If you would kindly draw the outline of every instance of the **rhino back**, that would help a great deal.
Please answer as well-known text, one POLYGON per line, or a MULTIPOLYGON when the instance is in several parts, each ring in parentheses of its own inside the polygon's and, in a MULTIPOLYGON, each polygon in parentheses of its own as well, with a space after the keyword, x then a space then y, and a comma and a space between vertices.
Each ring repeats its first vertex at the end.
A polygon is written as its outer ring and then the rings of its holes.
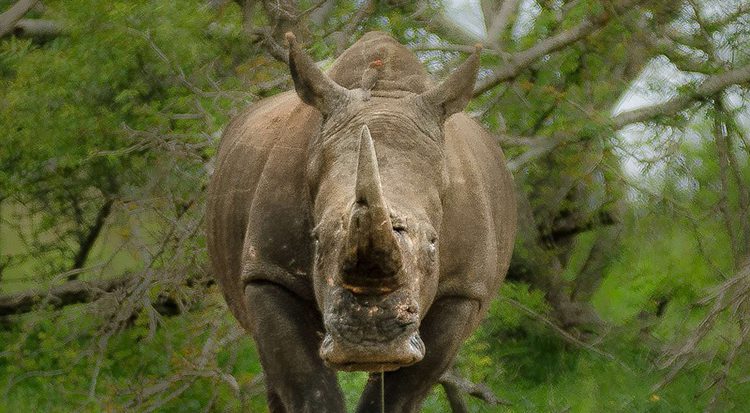
POLYGON ((485 310, 502 282, 510 261, 516 229, 516 205, 513 181, 501 149, 489 133, 480 125, 463 112, 450 117, 445 125, 446 160, 449 179, 449 185, 443 200, 444 215, 440 239, 441 261, 441 275, 438 295, 467 297, 477 299, 485 310))
POLYGON ((307 277, 310 258, 309 247, 308 195, 304 189, 304 174, 307 144, 311 135, 319 130, 320 116, 317 111, 301 103, 294 92, 286 92, 252 106, 233 120, 224 133, 218 151, 215 171, 209 186, 207 209, 207 244, 215 274, 230 309, 243 326, 249 326, 249 314, 243 297, 244 277, 266 277, 282 284, 304 297, 311 297, 311 292, 307 290, 307 277))

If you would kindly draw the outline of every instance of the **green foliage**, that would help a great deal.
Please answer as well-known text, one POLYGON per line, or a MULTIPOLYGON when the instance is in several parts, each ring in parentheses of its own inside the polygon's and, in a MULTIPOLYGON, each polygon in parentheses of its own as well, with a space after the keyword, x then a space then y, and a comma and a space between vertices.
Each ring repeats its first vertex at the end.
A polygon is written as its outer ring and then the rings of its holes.
POLYGON ((38 242, 29 246, 27 253, 45 259, 45 273, 55 273, 67 269, 94 224, 98 212, 107 201, 126 202, 147 197, 142 188, 158 185, 162 196, 167 187, 176 196, 188 196, 193 189, 205 182, 203 164, 213 153, 212 141, 227 118, 226 112, 238 99, 222 92, 224 87, 233 88, 239 84, 235 78, 222 81, 231 70, 232 56, 225 54, 225 47, 239 41, 239 30, 206 35, 213 16, 194 12, 195 7, 171 3, 158 6, 137 2, 83 2, 48 3, 51 15, 67 23, 68 34, 42 46, 14 39, 0 43, 4 72, 1 90, 0 121, 11 133, 5 137, 4 145, 14 150, 0 152, 0 161, 4 166, 0 181, 1 198, 11 198, 42 223, 34 228, 38 242), (167 174, 157 181, 153 175, 158 171, 178 167, 179 174, 167 174), (209 84, 209 77, 219 80, 209 84))
MULTIPOLYGON (((112 294, 92 304, 36 312, 0 321, 0 412, 61 411, 265 411, 260 362, 251 340, 237 328, 215 286, 202 290, 207 263, 202 227, 203 192, 220 133, 230 118, 249 103, 291 87, 285 66, 266 55, 259 40, 244 31, 240 7, 232 1, 214 11, 201 0, 179 2, 50 0, 26 17, 46 17, 65 25, 65 34, 41 41, 11 36, 0 40, 0 123, 5 131, 0 149, 0 293, 56 285, 84 266, 83 279, 103 279, 137 272, 146 281, 124 295, 112 294), (154 309, 166 295, 185 310, 177 317, 162 317, 154 309), (85 245, 109 201, 113 205, 92 245, 85 245), (85 248, 91 249, 83 264, 74 261, 85 248)), ((503 285, 485 320, 460 351, 455 368, 470 380, 486 383, 498 395, 513 402, 511 407, 490 407, 480 400, 468 399, 470 411, 555 412, 684 412, 701 410, 708 404, 711 384, 739 334, 730 314, 724 312, 697 348, 700 357, 658 390, 654 387, 665 375, 656 368, 664 350, 695 330, 707 314, 707 305, 696 305, 736 267, 727 228, 739 228, 746 217, 735 213, 727 223, 718 211, 722 202, 735 212, 741 205, 741 183, 750 176, 747 148, 733 141, 739 177, 722 192, 721 169, 713 142, 717 114, 707 110, 667 117, 647 131, 659 161, 647 162, 634 183, 621 166, 634 148, 608 125, 610 111, 645 64, 643 47, 631 23, 664 17, 655 5, 647 14, 622 14, 589 37, 545 56, 505 84, 477 97, 470 106, 491 131, 529 137, 533 144, 504 147, 507 156, 516 161, 546 138, 561 142, 545 155, 517 167, 516 180, 528 201, 534 234, 521 234, 543 246, 538 251, 519 241, 515 260, 542 264, 558 259, 559 288, 566 296, 583 295, 608 327, 595 338, 586 329, 560 329, 560 310, 523 270, 503 285), (604 249, 601 283, 588 287, 592 256, 604 249), (571 220, 583 226, 562 237, 571 220)), ((385 30, 406 45, 464 41, 434 27, 443 12, 440 2, 387 2, 374 2, 371 12, 343 42, 349 43, 368 30, 385 30)), ((609 1, 573 1, 563 15, 554 5, 532 8, 528 27, 516 27, 501 36, 504 52, 522 51, 609 8, 609 1)), ((332 33, 343 30, 363 3, 338 1, 323 22, 312 26, 307 48, 316 59, 328 59, 339 48, 332 33)), ((720 411, 741 412, 750 394, 747 357, 740 357, 728 376, 735 385, 721 396, 720 411)), ((416 53, 430 70, 441 76, 461 58, 459 52, 429 51, 416 53)), ((341 373, 339 378, 348 406, 354 406, 367 376, 341 373)), ((447 412, 446 395, 438 388, 425 401, 424 412, 447 412)), ((483 67, 504 67, 506 57, 496 51, 482 55, 483 67)), ((258 27, 270 18, 257 9, 250 20, 258 27)), ((740 51, 743 36, 730 32, 726 38, 740 51)), ((691 94, 694 84, 677 89, 676 93, 691 94)), ((318 1, 303 1, 300 8, 319 6, 318 1)), ((0 11, 15 2, 0 0, 0 11)))
MULTIPOLYGON (((185 317, 163 320, 155 331, 149 324, 147 314, 139 314, 126 329, 109 337, 96 329, 98 314, 75 310, 48 314, 47 318, 27 317, 11 328, 0 333, 0 342, 13 344, 3 348, 14 357, 0 360, 0 376, 6 378, 2 384, 6 402, 0 408, 0 412, 24 412, 31 406, 51 412, 69 412, 72 406, 78 406, 77 410, 91 412, 151 408, 164 401, 159 411, 195 411, 210 402, 218 409, 236 410, 241 407, 230 386, 219 377, 191 376, 191 371, 205 349, 195 345, 204 341, 215 331, 220 338, 237 328, 236 324, 216 302, 212 307, 199 309, 185 317), (157 398, 138 400, 138 391, 166 384, 172 386, 172 382, 188 381, 191 385, 177 400, 157 398), (29 370, 40 374, 24 376, 29 370), (90 397, 92 390, 97 393, 96 399, 90 397), (208 314, 212 315, 216 321, 206 318, 208 314)), ((236 377, 238 386, 249 386, 260 372, 260 366, 249 338, 241 335, 208 359, 209 367, 220 371, 227 370, 236 377)), ((245 401, 252 411, 260 410, 266 402, 261 396, 245 401)))

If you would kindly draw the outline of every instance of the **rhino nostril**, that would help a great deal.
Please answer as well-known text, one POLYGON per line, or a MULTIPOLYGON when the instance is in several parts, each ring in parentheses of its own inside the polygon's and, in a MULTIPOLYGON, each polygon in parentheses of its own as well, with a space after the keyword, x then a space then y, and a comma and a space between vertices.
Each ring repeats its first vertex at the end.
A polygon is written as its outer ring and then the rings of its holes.
POLYGON ((425 347, 424 343, 419 335, 420 334, 415 334, 410 338, 409 343, 413 350, 418 354, 420 359, 424 356, 425 352, 425 347))
POLYGON ((332 336, 328 333, 326 333, 324 337, 321 345, 321 349, 323 352, 327 352, 332 350, 333 346, 334 345, 332 336))

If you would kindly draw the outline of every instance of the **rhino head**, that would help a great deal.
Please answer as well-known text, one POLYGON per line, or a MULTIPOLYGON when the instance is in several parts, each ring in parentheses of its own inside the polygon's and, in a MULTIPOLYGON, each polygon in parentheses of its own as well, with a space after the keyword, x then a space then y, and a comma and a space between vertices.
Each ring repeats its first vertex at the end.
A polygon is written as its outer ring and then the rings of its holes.
POLYGON ((302 101, 318 109, 323 117, 321 129, 309 143, 306 177, 311 201, 311 219, 313 223, 314 257, 313 279, 316 301, 322 313, 326 331, 320 349, 320 356, 334 369, 374 371, 393 370, 421 361, 426 350, 419 333, 419 325, 436 296, 439 278, 439 237, 443 212, 442 201, 448 179, 445 165, 443 124, 450 115, 463 110, 471 97, 479 65, 479 48, 443 82, 421 93, 401 92, 384 95, 340 86, 321 71, 296 42, 293 35, 288 34, 290 71, 298 94, 302 101))

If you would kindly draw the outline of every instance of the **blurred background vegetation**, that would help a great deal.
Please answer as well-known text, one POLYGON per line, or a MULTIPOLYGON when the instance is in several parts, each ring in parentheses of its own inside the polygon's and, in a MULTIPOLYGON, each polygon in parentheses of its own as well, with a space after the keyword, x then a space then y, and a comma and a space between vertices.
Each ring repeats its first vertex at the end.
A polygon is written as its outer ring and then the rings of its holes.
MULTIPOLYGON (((203 231, 204 190, 223 126, 246 105, 291 87, 281 38, 285 31, 294 30, 323 67, 367 30, 384 30, 411 48, 438 80, 456 66, 476 41, 486 46, 470 114, 497 135, 517 182, 520 233, 508 278, 481 329, 465 344, 449 380, 429 397, 423 411, 520 412, 744 412, 750 399, 750 92, 750 3, 743 0, 489 0, 462 2, 378 0, 198 0, 170 1, 0 0, 0 408, 0 412, 199 411, 265 411, 263 378, 253 345, 229 314, 208 270, 203 231)), ((339 375, 350 407, 366 379, 363 374, 339 375)))

